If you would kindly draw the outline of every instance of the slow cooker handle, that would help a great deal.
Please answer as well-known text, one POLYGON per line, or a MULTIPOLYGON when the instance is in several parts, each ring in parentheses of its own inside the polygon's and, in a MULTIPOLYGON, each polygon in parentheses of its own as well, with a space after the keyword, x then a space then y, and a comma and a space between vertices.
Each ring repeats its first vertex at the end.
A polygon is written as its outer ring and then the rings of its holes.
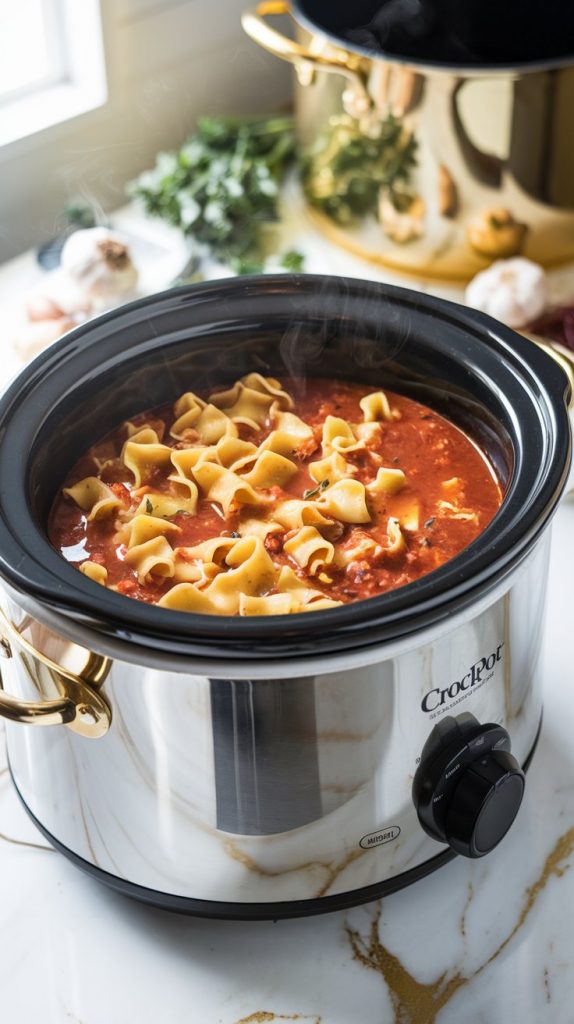
POLYGON ((533 342, 556 362, 564 372, 570 387, 569 401, 568 406, 570 410, 574 409, 574 353, 558 342, 550 342, 540 336, 524 331, 523 335, 533 342))
POLYGON ((14 722, 36 725, 65 725, 74 732, 86 738, 99 738, 107 732, 111 723, 111 709, 100 693, 93 689, 102 685, 110 670, 112 662, 109 658, 91 653, 82 675, 77 675, 54 662, 25 639, 0 608, 0 657, 14 658, 14 648, 18 649, 20 658, 26 668, 26 655, 45 666, 62 696, 56 699, 44 701, 25 701, 6 693, 0 675, 0 716, 14 722))
POLYGON ((247 35, 261 47, 281 59, 293 64, 300 84, 304 86, 311 84, 316 70, 343 75, 349 82, 349 87, 342 96, 345 111, 355 117, 360 117, 368 113, 373 104, 360 69, 360 58, 343 50, 331 49, 328 56, 314 52, 270 26, 265 19, 270 16, 292 14, 288 0, 262 0, 255 7, 244 12, 241 19, 242 26, 247 35))

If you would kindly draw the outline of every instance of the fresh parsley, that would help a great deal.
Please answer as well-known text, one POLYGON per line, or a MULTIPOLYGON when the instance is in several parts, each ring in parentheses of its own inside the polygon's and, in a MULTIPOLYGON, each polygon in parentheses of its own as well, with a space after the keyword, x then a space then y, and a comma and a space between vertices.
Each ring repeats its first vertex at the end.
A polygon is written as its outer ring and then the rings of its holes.
POLYGON ((359 121, 346 114, 330 119, 328 128, 317 139, 304 155, 301 167, 304 189, 309 202, 338 224, 349 225, 364 215, 377 213, 381 189, 385 190, 397 209, 405 202, 405 187, 411 183, 412 172, 417 162, 417 141, 401 120, 391 114, 380 122, 378 133, 373 136, 363 133, 359 121))
POLYGON ((303 270, 305 257, 302 253, 296 250, 288 250, 283 256, 280 262, 281 267, 291 273, 299 273, 303 270))
POLYGON ((208 247, 212 255, 241 274, 257 272, 263 268, 264 254, 260 228, 266 223, 279 220, 278 203, 280 182, 286 168, 294 157, 295 144, 292 118, 288 117, 254 118, 200 117, 195 131, 179 151, 159 154, 154 168, 144 173, 128 187, 130 194, 142 200, 147 213, 161 217, 208 247))
POLYGON ((315 488, 308 490, 304 491, 303 495, 303 499, 307 500, 312 497, 323 492, 329 485, 329 479, 323 479, 315 488))
POLYGON ((153 505, 150 499, 146 497, 146 502, 145 506, 146 510, 146 513, 151 514, 153 513, 153 505))

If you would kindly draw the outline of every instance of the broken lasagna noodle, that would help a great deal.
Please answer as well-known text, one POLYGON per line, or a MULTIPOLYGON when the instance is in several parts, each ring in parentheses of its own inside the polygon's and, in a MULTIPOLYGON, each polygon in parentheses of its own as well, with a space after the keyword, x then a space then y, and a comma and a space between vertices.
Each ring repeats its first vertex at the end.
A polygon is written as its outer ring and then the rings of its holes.
POLYGON ((483 530, 501 504, 501 490, 484 456, 458 428, 430 409, 403 396, 339 380, 278 380, 253 372, 229 386, 204 395, 187 391, 173 404, 136 416, 90 449, 74 469, 53 506, 48 532, 55 547, 95 584, 168 609, 209 614, 254 616, 316 611, 373 596, 400 587, 437 568, 469 544, 483 530))

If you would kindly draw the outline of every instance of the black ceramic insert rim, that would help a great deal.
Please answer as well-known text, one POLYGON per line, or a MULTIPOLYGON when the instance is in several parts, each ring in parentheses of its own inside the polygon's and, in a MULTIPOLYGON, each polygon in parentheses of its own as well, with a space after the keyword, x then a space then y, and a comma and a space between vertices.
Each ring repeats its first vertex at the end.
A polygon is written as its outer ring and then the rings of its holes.
POLYGON ((236 279, 187 287, 140 300, 76 329, 33 361, 0 398, 0 574, 40 616, 44 606, 105 636, 178 655, 241 659, 314 655, 368 646, 410 634, 465 607, 493 588, 526 556, 549 521, 565 485, 570 459, 570 433, 565 401, 567 386, 562 371, 531 343, 480 313, 405 289, 352 279, 304 275, 280 275, 236 279), (397 388, 417 397, 416 387, 429 388, 446 413, 463 401, 485 412, 484 430, 506 437, 514 463, 502 508, 475 542, 440 569, 394 592, 311 615, 235 618, 172 612, 103 589, 71 566, 49 545, 41 519, 70 465, 98 436, 99 411, 113 400, 117 422, 151 406, 141 395, 138 382, 173 399, 192 387, 184 360, 191 358, 198 383, 216 365, 233 380, 233 361, 242 358, 241 373, 255 367, 246 363, 246 347, 253 346, 261 370, 278 374, 302 367, 313 376, 331 374, 331 357, 352 362, 346 375, 379 386, 390 365, 399 376, 397 388), (88 407, 94 419, 90 433, 85 423, 88 407), (412 385, 411 370, 417 360, 417 385, 412 385), (62 465, 63 450, 76 454, 62 465))

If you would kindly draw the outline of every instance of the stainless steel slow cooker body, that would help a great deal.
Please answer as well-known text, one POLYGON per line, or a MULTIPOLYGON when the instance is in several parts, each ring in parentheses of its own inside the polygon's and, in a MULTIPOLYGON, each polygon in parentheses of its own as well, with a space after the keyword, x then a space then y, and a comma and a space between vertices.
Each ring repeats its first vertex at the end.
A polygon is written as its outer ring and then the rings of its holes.
POLYGON ((0 401, 0 573, 4 581, 1 712, 6 718, 11 774, 25 806, 47 836, 78 865, 120 890, 157 905, 213 916, 264 917, 311 913, 357 903, 401 887, 452 857, 456 837, 441 842, 423 830, 412 795, 413 775, 424 770, 429 738, 474 721, 507 729, 515 758, 523 767, 534 750, 541 714, 541 655, 550 519, 563 488, 569 464, 570 442, 563 373, 545 354, 488 318, 424 295, 347 279, 277 276, 198 286, 140 301, 75 331, 28 366, 0 401), (90 582, 49 547, 44 528, 48 508, 68 468, 95 439, 122 419, 191 390, 224 383, 254 368, 277 375, 346 377, 408 393, 447 414, 485 447, 506 489, 502 509, 477 541, 440 570, 394 593, 314 615, 246 619, 177 614, 129 600, 90 582))
POLYGON ((493 260, 521 254, 547 266, 566 262, 574 258, 574 161, 569 129, 574 93, 573 16, 568 4, 552 4, 535 29, 532 24, 536 4, 513 8, 466 3, 386 4, 376 0, 259 0, 242 18, 245 31, 261 47, 293 65, 297 76, 296 121, 310 216, 328 239, 370 262, 424 277, 467 281, 493 260), (369 141, 382 139, 388 133, 388 174, 383 175, 378 204, 362 217, 344 215, 337 197, 345 194, 346 175, 355 167, 355 213, 362 195, 361 160, 365 161, 364 179, 373 174, 367 153, 369 141), (448 46, 447 31, 427 43, 414 21, 426 9, 448 8, 445 27, 459 31, 458 47, 448 46), (406 12, 407 20, 402 40, 385 39, 381 24, 384 9, 406 12), (489 58, 478 59, 472 52, 473 34, 479 41, 489 58), (290 27, 275 16, 292 13, 294 23, 290 27), (401 143, 394 150, 395 128, 402 129, 401 143), (550 23, 554 30, 552 41, 543 37, 550 23), (413 28, 409 47, 409 21, 413 28))

